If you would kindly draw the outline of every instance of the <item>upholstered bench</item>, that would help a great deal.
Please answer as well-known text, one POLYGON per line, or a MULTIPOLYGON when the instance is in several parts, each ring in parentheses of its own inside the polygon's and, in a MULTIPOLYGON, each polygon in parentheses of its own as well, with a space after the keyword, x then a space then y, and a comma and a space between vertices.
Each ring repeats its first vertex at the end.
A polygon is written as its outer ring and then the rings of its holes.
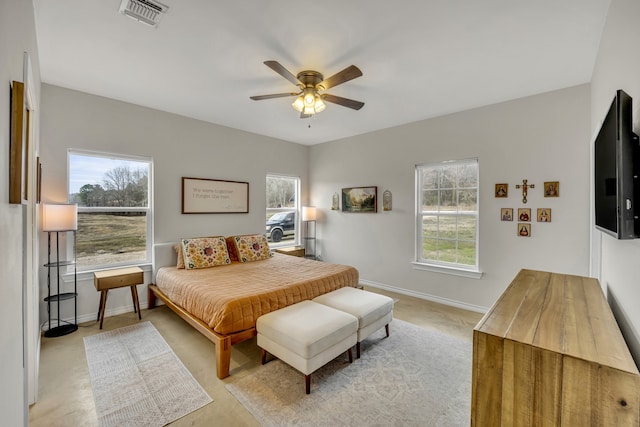
POLYGON ((386 296, 350 287, 345 287, 316 297, 312 301, 328 306, 355 316, 358 320, 357 342, 356 347, 357 353, 356 357, 360 359, 361 347, 361 342, 374 332, 384 326, 387 338, 389 335, 389 324, 393 317, 393 299, 386 296))
POLYGON ((266 364, 267 352, 278 358, 304 374, 305 378, 306 393, 310 394, 310 374, 318 369, 344 352, 348 352, 350 363, 353 359, 352 348, 357 341, 358 319, 349 314, 321 304, 306 300, 269 313, 259 317, 256 322, 257 338, 257 344, 262 350, 262 364, 266 364))

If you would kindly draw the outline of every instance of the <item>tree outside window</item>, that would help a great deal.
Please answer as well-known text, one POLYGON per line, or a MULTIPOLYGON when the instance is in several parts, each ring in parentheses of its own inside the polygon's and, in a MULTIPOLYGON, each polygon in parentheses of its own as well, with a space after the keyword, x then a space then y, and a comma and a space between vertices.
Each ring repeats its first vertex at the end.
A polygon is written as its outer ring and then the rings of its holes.
POLYGON ((76 248, 78 269, 102 268, 107 266, 134 265, 151 261, 151 238, 150 179, 152 162, 148 159, 135 158, 110 154, 83 152, 72 150, 69 154, 69 203, 78 203, 78 227, 76 248))

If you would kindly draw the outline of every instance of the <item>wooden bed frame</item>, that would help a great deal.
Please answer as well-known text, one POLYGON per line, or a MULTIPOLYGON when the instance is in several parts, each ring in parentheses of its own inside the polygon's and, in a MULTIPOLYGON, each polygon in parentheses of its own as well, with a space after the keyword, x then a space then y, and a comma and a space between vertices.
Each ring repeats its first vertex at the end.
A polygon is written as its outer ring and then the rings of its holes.
POLYGON ((214 343, 216 350, 216 368, 218 379, 224 379, 230 375, 231 350, 232 346, 250 339, 257 335, 255 326, 245 330, 228 334, 222 334, 214 331, 209 325, 193 315, 180 306, 174 303, 163 291, 159 289, 155 283, 158 270, 165 266, 175 266, 177 262, 177 257, 174 247, 178 242, 172 243, 163 243, 155 244, 153 250, 153 270, 152 283, 148 285, 148 308, 151 309, 155 307, 157 298, 164 302, 169 308, 209 340, 214 343))
POLYGON ((250 339, 256 335, 256 331, 255 327, 240 332, 227 335, 223 335, 215 332, 209 326, 180 307, 175 304, 154 284, 148 285, 148 308, 151 309, 155 307, 156 297, 160 299, 172 310, 204 336, 215 344, 216 352, 216 365, 217 375, 219 379, 223 379, 229 376, 231 355, 231 347, 236 344, 250 339))
POLYGON ((218 378, 222 379, 229 376, 231 355, 231 346, 252 338, 257 334, 255 328, 248 329, 234 334, 224 335, 218 333, 214 331, 205 323, 174 303, 155 285, 155 281, 157 272, 161 267, 175 265, 177 261, 174 247, 177 242, 159 243, 154 245, 153 252, 153 283, 148 286, 148 308, 151 309, 155 307, 157 297, 165 303, 169 308, 208 339, 214 343, 216 351, 216 368, 218 378))

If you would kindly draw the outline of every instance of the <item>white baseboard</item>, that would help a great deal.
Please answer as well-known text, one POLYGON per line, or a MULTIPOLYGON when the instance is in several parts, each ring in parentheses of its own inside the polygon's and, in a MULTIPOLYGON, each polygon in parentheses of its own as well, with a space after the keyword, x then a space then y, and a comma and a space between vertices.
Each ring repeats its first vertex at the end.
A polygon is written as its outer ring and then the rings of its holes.
MULTIPOLYGON (((105 316, 104 314, 105 321, 109 317, 125 313, 133 312, 134 310, 133 303, 117 307, 105 310, 105 316)), ((77 316, 77 323, 80 324, 87 322, 96 322, 98 313, 96 312, 77 316)), ((139 303, 142 311, 143 310, 148 307, 148 303, 146 299, 144 300, 140 299, 139 303)), ((72 316, 71 318, 67 318, 61 319, 61 322, 69 323, 73 324, 74 320, 72 316)), ((49 329, 49 322, 45 321, 42 326, 42 331, 45 331, 49 329)), ((52 320, 52 325, 53 327, 57 326, 57 320, 52 320)), ((160 305, 162 301, 156 299, 156 306, 160 305)), ((144 319, 144 313, 143 315, 143 321, 144 319)))
POLYGON ((450 299, 400 288, 368 280, 362 280, 361 278, 360 283, 369 286, 405 295, 438 303, 445 305, 485 314, 489 308, 470 304, 450 299))

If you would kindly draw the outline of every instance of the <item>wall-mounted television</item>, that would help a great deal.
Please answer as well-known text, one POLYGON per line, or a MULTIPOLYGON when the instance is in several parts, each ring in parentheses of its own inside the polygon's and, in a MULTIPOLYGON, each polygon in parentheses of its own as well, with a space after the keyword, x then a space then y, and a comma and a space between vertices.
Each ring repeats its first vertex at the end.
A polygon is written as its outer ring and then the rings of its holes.
POLYGON ((595 227, 600 230, 619 239, 632 239, 640 236, 640 222, 638 218, 640 211, 640 206, 636 207, 636 203, 640 203, 640 184, 638 180, 638 173, 640 169, 640 148, 637 135, 633 132, 632 115, 632 98, 622 90, 618 90, 595 140, 594 172, 595 180, 595 227))

